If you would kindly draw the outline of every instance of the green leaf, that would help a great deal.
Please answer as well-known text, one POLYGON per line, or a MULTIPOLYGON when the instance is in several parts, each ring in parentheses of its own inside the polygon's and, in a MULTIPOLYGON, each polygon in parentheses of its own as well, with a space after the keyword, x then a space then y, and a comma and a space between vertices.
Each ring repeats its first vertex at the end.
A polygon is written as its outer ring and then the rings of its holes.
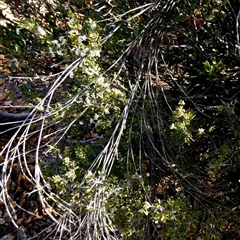
POLYGON ((230 1, 228 0, 223 0, 222 3, 222 5, 224 5, 228 3, 230 1))
POLYGON ((176 19, 177 22, 183 22, 188 19, 188 16, 184 14, 185 15, 179 15, 176 19))
POLYGON ((133 30, 133 33, 136 38, 139 34, 139 28, 135 27, 133 30))
POLYGON ((210 61, 206 61, 204 62, 205 70, 208 71, 209 71, 211 67, 210 63, 208 62, 210 61))

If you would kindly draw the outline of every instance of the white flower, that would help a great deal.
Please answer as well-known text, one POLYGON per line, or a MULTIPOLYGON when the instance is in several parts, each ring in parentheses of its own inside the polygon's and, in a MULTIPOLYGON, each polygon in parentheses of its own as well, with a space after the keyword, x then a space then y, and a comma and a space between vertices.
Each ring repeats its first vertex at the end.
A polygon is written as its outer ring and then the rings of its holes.
POLYGON ((159 206, 159 209, 162 213, 165 209, 165 208, 161 206, 159 206))
POLYGON ((60 42, 59 44, 58 40, 52 40, 54 41, 50 41, 54 44, 59 48, 60 48, 60 42))
POLYGON ((204 129, 203 128, 199 128, 198 131, 199 135, 202 135, 204 133, 204 129))
POLYGON ((90 25, 90 29, 93 30, 96 28, 97 24, 94 22, 90 25))
POLYGON ((99 85, 103 85, 104 81, 104 77, 100 76, 102 77, 97 78, 96 83, 99 85))
POLYGON ((87 56, 85 55, 87 54, 89 50, 90 49, 87 48, 83 49, 83 50, 80 55, 81 55, 81 57, 87 56))
POLYGON ((55 40, 51 41, 52 43, 57 45, 58 44, 58 40, 55 40))
POLYGON ((110 112, 108 108, 106 108, 105 107, 104 112, 106 115, 110 114, 110 112))
POLYGON ((100 50, 93 50, 91 51, 90 52, 90 56, 95 57, 95 56, 100 57, 100 50))
POLYGON ((74 19, 70 19, 67 23, 69 26, 73 24, 75 20, 74 19))
POLYGON ((107 90, 108 90, 110 86, 110 84, 108 83, 104 83, 103 85, 106 91, 107 90))
POLYGON ((97 73, 94 71, 94 69, 87 68, 85 71, 86 74, 90 76, 92 76, 97 73))
POLYGON ((78 43, 82 43, 82 42, 87 40, 87 36, 85 35, 81 36, 79 36, 78 39, 78 43))
POLYGON ((52 47, 49 46, 49 53, 53 55, 54 53, 52 47))
POLYGON ((81 49, 77 48, 75 50, 75 55, 79 56, 80 54, 80 50, 81 49))
POLYGON ((94 115, 94 120, 97 121, 99 117, 99 116, 96 112, 94 115))
POLYGON ((152 205, 147 201, 145 201, 144 206, 144 208, 148 209, 152 207, 152 205))
POLYGON ((59 39, 61 43, 61 45, 64 45, 67 41, 62 35, 59 39))
POLYGON ((40 35, 45 36, 46 35, 46 31, 40 26, 38 25, 36 28, 36 33, 38 33, 40 35))
POLYGON ((68 33, 68 34, 73 35, 74 34, 78 34, 78 30, 70 30, 68 33))
POLYGON ((61 56, 63 55, 62 50, 57 50, 57 52, 56 53, 61 56))
POLYGON ((112 89, 113 94, 115 94, 115 96, 120 95, 123 93, 118 89, 112 89))

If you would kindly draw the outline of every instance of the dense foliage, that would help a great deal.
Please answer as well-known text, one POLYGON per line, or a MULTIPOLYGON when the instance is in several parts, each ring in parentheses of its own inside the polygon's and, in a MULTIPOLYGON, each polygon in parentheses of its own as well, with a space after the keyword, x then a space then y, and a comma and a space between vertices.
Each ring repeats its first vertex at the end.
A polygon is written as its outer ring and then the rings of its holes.
MULTIPOLYGON (((13 134, 1 153, 1 204, 18 236, 28 239, 37 235, 45 239, 239 239, 240 223, 239 215, 240 167, 239 147, 240 139, 239 118, 238 43, 239 2, 235 0, 187 1, 107 1, 103 0, 67 1, 29 1, 25 2, 0 0, 0 55, 12 60, 0 70, 9 76, 8 81, 16 81, 23 95, 30 100, 24 102, 25 107, 32 107, 31 119, 23 123, 17 133, 13 134), (18 172, 32 187, 23 192, 15 182, 13 166, 18 164, 18 172), (50 220, 53 227, 45 231, 50 226, 36 227, 36 231, 30 231, 40 217, 50 220), (37 192, 38 212, 34 211, 26 204, 33 193, 37 192), (39 218, 33 219, 31 224, 21 215, 24 210, 39 218)), ((10 233, 5 229, 0 237, 10 233)))

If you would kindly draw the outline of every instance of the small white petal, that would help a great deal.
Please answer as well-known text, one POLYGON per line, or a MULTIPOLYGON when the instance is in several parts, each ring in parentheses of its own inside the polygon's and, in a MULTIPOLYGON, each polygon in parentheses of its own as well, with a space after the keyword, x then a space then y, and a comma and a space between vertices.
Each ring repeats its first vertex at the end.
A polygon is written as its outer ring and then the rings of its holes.
POLYGON ((80 50, 81 49, 77 48, 75 50, 75 55, 79 56, 80 54, 80 50))
POLYGON ((58 43, 59 45, 58 40, 54 40, 50 42, 52 42, 52 43, 57 45, 58 43))
POLYGON ((97 24, 94 22, 90 25, 90 29, 93 30, 96 28, 97 24))
POLYGON ((78 39, 78 43, 82 43, 82 42, 87 40, 87 36, 85 35, 81 36, 79 36, 78 39))
POLYGON ((78 30, 71 30, 67 33, 71 35, 74 34, 78 34, 78 30))
POLYGON ((60 50, 59 49, 56 53, 61 56, 63 55, 62 51, 60 50))
POLYGON ((70 19, 67 23, 69 26, 73 24, 75 20, 74 19, 70 19))
POLYGON ((52 47, 49 47, 49 50, 50 54, 54 54, 52 47))
POLYGON ((46 31, 40 26, 38 25, 36 30, 39 35, 45 36, 46 35, 46 31))
POLYGON ((100 57, 100 50, 92 50, 90 53, 91 56, 93 57, 98 56, 96 57, 100 57))

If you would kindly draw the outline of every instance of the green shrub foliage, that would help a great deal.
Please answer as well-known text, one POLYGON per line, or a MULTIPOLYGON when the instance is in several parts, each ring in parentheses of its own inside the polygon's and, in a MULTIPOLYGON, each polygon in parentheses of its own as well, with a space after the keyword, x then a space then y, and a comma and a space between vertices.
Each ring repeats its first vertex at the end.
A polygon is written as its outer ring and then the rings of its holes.
MULTIPOLYGON (((50 159, 41 163, 42 176, 51 186, 53 191, 64 205, 65 213, 73 216, 92 227, 94 234, 86 232, 87 227, 81 225, 81 234, 86 234, 84 239, 123 239, 228 239, 235 239, 240 224, 239 215, 239 172, 240 168, 239 149, 240 137, 238 99, 239 88, 234 74, 227 73, 233 71, 238 58, 232 26, 236 19, 235 1, 214 0, 210 1, 165 1, 145 2, 140 0, 134 1, 41 1, 44 3, 24 3, 19 5, 18 1, 5 1, 9 11, 2 11, 0 29, 0 48, 1 54, 11 55, 14 59, 11 66, 4 67, 13 73, 32 75, 36 74, 45 75, 56 74, 64 93, 55 103, 37 105, 51 95, 39 87, 33 92, 29 81, 21 85, 22 92, 48 116, 44 122, 48 127, 55 126, 57 130, 52 141, 48 142, 46 150, 50 159), (64 129, 64 133, 61 137, 57 134, 59 129, 64 129)), ((52 91, 57 92, 59 87, 52 91)))

